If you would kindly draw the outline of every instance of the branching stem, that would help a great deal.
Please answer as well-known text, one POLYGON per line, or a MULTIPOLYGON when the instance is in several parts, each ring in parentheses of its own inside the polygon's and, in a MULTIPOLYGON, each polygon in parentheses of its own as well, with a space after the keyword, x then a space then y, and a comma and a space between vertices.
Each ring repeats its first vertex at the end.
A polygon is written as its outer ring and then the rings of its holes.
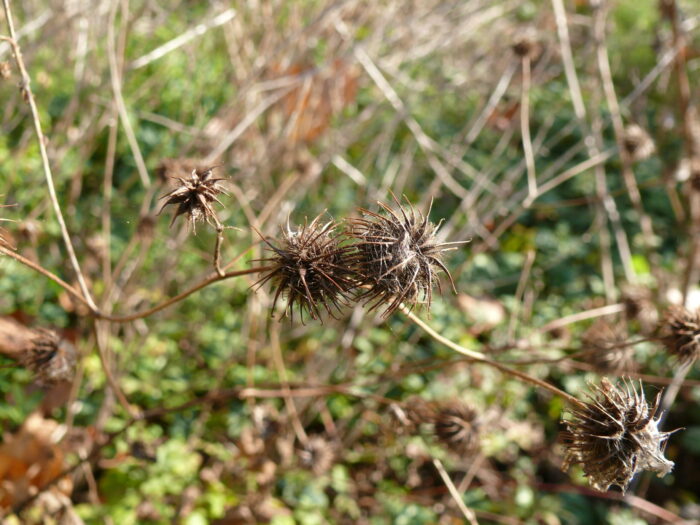
POLYGON ((0 245, 0 253, 16 260, 31 269, 50 279, 66 290, 71 296, 90 308, 90 316, 112 322, 123 323, 147 317, 164 309, 182 300, 192 294, 213 283, 230 278, 264 272, 271 270, 273 266, 266 266, 228 272, 218 271, 190 288, 171 298, 149 309, 129 315, 119 316, 108 315, 102 312, 96 307, 91 306, 85 298, 76 289, 59 277, 41 266, 9 249, 0 245))

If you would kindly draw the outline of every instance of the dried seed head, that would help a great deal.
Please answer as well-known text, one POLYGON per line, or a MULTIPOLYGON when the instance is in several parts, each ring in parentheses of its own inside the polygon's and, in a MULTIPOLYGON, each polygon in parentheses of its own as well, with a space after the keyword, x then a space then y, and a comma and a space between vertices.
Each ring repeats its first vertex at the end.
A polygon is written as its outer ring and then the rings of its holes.
POLYGON ((382 202, 377 203, 386 211, 384 215, 361 209, 362 218, 350 219, 348 236, 355 241, 354 245, 357 251, 356 268, 360 278, 360 286, 366 289, 359 296, 372 304, 371 309, 386 305, 384 316, 388 317, 404 302, 411 308, 424 301, 429 309, 432 301, 432 292, 434 284, 441 285, 435 275, 441 270, 446 273, 456 294, 454 282, 442 259, 443 252, 454 248, 457 243, 440 243, 436 235, 439 225, 435 225, 425 216, 410 205, 406 208, 391 194, 398 208, 394 209, 382 202))
POLYGON ((542 44, 537 39, 537 35, 533 32, 523 32, 514 39, 511 48, 515 55, 522 58, 527 57, 531 60, 534 60, 539 57, 542 52, 542 44))
POLYGON ((537 31, 530 27, 521 27, 513 34, 510 41, 512 50, 515 55, 522 58, 528 57, 532 60, 536 59, 542 52, 542 45, 537 31))
POLYGON ((33 372, 38 383, 44 385, 50 385, 60 382, 72 380, 74 376, 77 354, 75 347, 67 341, 61 339, 58 334, 53 331, 44 329, 38 329, 38 335, 33 339, 31 348, 21 360, 21 364, 33 372))
POLYGON ((700 192, 700 170, 696 169, 691 170, 690 179, 690 186, 692 190, 696 192, 700 192))
POLYGON ((170 225, 171 226, 179 215, 186 214, 194 232, 195 222, 203 220, 216 226, 220 223, 212 206, 213 201, 223 205, 216 196, 227 193, 219 185, 223 178, 212 178, 213 168, 193 169, 188 178, 176 178, 178 186, 170 192, 162 196, 161 200, 166 199, 158 213, 159 215, 167 205, 178 205, 170 225))
POLYGON ((136 231, 136 233, 140 238, 145 239, 152 238, 154 231, 156 222, 154 217, 151 213, 147 215, 142 215, 139 220, 136 231))
POLYGON ((633 161, 640 161, 645 159, 652 155, 656 149, 653 141, 647 132, 643 128, 636 124, 630 124, 624 129, 623 140, 623 146, 633 161))
POLYGON ((570 409, 572 419, 563 421, 566 428, 562 435, 566 450, 563 468, 567 470, 571 464, 580 463, 591 485, 598 490, 606 492, 611 485, 617 485, 624 492, 635 474, 644 470, 653 470, 661 477, 669 473, 675 464, 664 457, 663 448, 671 432, 662 432, 657 428, 662 415, 658 413, 661 391, 651 406, 647 404, 641 385, 639 393, 630 380, 624 380, 621 386, 613 385, 604 377, 600 385, 591 387, 594 393, 583 407, 575 406, 570 409))
POLYGON ((321 436, 312 436, 304 446, 298 453, 299 460, 302 467, 311 470, 314 474, 319 475, 327 473, 332 467, 335 461, 336 453, 333 445, 321 436))
POLYGON ((686 309, 682 307, 675 306, 668 310, 665 330, 667 334, 663 339, 668 351, 682 363, 692 363, 700 357, 700 309, 692 311, 686 309))
POLYGON ((629 287, 623 290, 622 300, 625 310, 625 316, 628 321, 637 321, 643 334, 650 334, 657 328, 659 315, 651 289, 640 287, 629 287))
POLYGON ((320 319, 322 306, 333 318, 340 310, 341 306, 347 303, 348 293, 357 284, 352 267, 352 247, 341 244, 342 237, 335 233, 336 223, 332 221, 321 224, 322 213, 310 223, 294 228, 289 225, 282 229, 282 237, 275 245, 263 237, 273 255, 261 261, 274 265, 272 269, 263 276, 256 284, 261 285, 268 281, 272 281, 275 292, 272 308, 273 312, 278 299, 282 294, 286 297, 287 303, 284 314, 293 318, 293 312, 295 305, 303 321, 305 311, 313 319, 320 319))
POLYGON ((632 371, 635 366, 633 346, 627 344, 627 337, 625 327, 620 324, 612 324, 600 318, 590 327, 586 331, 581 338, 584 351, 584 355, 591 364, 595 366, 598 371, 605 373, 618 374, 623 371, 632 371))
POLYGON ((475 452, 479 447, 479 429, 478 412, 469 406, 458 402, 454 402, 437 407, 432 417, 434 432, 436 437, 449 451, 462 456, 475 452))

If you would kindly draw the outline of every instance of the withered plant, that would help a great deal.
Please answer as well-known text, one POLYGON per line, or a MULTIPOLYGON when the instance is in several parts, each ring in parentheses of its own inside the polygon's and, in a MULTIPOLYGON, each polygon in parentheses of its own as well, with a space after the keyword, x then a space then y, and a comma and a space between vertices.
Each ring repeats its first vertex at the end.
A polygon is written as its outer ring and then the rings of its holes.
POLYGON ((341 306, 348 304, 350 293, 356 285, 353 248, 346 243, 344 237, 336 231, 338 225, 331 220, 324 223, 322 213, 308 223, 294 227, 289 224, 282 228, 281 238, 276 241, 262 237, 272 255, 261 260, 273 267, 255 284, 262 285, 270 281, 274 289, 273 313, 278 300, 282 296, 287 300, 283 313, 293 319, 295 307, 303 322, 305 314, 316 320, 321 319, 322 311, 326 311, 333 318, 341 312, 341 306))
POLYGON ((223 206, 222 202, 218 199, 218 195, 227 193, 219 184, 226 179, 213 177, 213 167, 201 169, 193 168, 188 178, 176 178, 176 187, 161 197, 164 201, 158 213, 159 214, 168 206, 172 205, 176 207, 170 225, 172 226, 179 215, 185 215, 194 233, 196 234, 196 222, 204 221, 218 228, 220 224, 213 206, 214 201, 223 206))
POLYGON ((403 302, 411 309, 421 303, 429 310, 433 297, 433 287, 441 288, 437 273, 444 272, 456 294, 456 289, 450 273, 443 261, 443 252, 454 249, 463 242, 441 242, 437 235, 440 223, 436 225, 429 221, 430 208, 425 215, 408 203, 404 207, 392 193, 396 209, 383 202, 377 202, 385 213, 378 213, 365 209, 359 209, 361 217, 348 219, 349 228, 348 235, 353 241, 358 254, 355 267, 360 279, 360 285, 363 289, 358 297, 370 305, 370 310, 385 307, 383 315, 387 317, 394 313, 403 302))
POLYGON ((580 464, 593 487, 606 492, 611 485, 616 485, 625 491, 636 473, 645 470, 655 471, 661 477, 672 471, 674 463, 666 459, 663 454, 666 442, 671 433, 662 431, 658 428, 662 415, 659 410, 661 395, 660 391, 651 405, 647 403, 641 382, 638 391, 630 379, 622 379, 621 384, 615 385, 604 378, 599 386, 593 386, 590 400, 583 405, 570 407, 571 418, 564 421, 566 431, 562 433, 562 440, 566 448, 564 470, 575 464, 580 464))
POLYGON ((635 368, 634 353, 634 347, 629 343, 625 327, 618 323, 616 324, 600 319, 588 328, 582 336, 583 357, 603 373, 619 374, 625 371, 631 371, 635 368))
POLYGON ((479 414, 477 410, 464 403, 455 401, 448 403, 444 403, 435 407, 431 420, 435 437, 448 450, 462 457, 472 454, 479 449, 480 427, 479 414))
MULTIPOLYGON (((700 315, 694 308, 700 269, 700 126, 696 105, 698 9, 692 0, 662 0, 659 18, 648 5, 634 22, 652 48, 626 56, 630 38, 609 45, 626 3, 550 1, 533 10, 506 0, 425 0, 406 7, 400 2, 304 2, 250 3, 202 2, 184 19, 168 2, 109 2, 94 10, 87 1, 21 3, 1 0, 4 13, 0 35, 0 69, 3 115, 0 119, 1 191, 22 205, 17 233, 0 229, 0 319, 16 318, 37 335, 20 351, 8 352, 20 328, 5 329, 0 355, 32 370, 42 389, 10 380, 0 384, 7 403, 42 414, 41 424, 70 451, 45 461, 0 455, 0 521, 53 522, 72 509, 109 522, 113 508, 135 521, 249 523, 296 519, 348 523, 388 522, 426 514, 425 522, 506 521, 515 510, 530 521, 551 521, 550 497, 523 507, 520 486, 581 492, 577 497, 610 501, 613 514, 621 497, 550 479, 551 449, 508 440, 523 427, 495 422, 505 439, 493 435, 488 413, 562 424, 563 467, 581 469, 594 489, 634 492, 633 478, 647 469, 664 476, 679 464, 671 491, 650 490, 625 499, 625 512, 660 522, 677 522, 688 491, 684 440, 670 441, 662 419, 676 400, 687 408, 694 399, 700 350, 700 315), (485 331, 474 326, 483 299, 460 311, 465 295, 488 298, 499 312, 485 331), (132 498, 111 504, 115 467, 129 494, 150 494, 130 509, 132 498), (195 228, 217 230, 212 269, 198 263, 209 259, 195 228), (271 312, 284 322, 268 322, 254 292, 270 285, 271 312), (66 479, 72 483, 52 509, 36 504, 66 479), (585 373, 597 378, 587 399, 575 393, 585 373), (229 218, 242 235, 221 250, 229 218), (24 476, 10 495, 2 486, 10 470, 24 476), (272 230, 293 212, 316 218, 272 230), (658 313, 667 301, 686 304, 658 323, 658 313), (649 385, 668 386, 648 403, 639 377, 649 385), (30 329, 35 318, 62 327, 57 331, 30 329), (469 237, 475 243, 451 261, 447 256, 469 237), (57 336, 76 337, 87 358, 57 336), (34 272, 51 283, 38 287, 23 272, 34 272), (446 219, 435 217, 431 199, 438 199, 446 219), (566 330, 567 341, 547 339, 556 330, 566 330), (314 213, 325 208, 339 210, 335 219, 314 213), (182 105, 166 92, 177 84, 182 105), (670 360, 654 351, 665 342, 670 360), (170 226, 154 217, 171 212, 170 226), (41 172, 47 187, 33 188, 41 172)), ((3 433, 20 424, 15 406, 4 407, 3 433)))
POLYGON ((37 336, 33 339, 31 349, 22 356, 20 363, 34 373, 38 383, 42 385, 50 385, 55 383, 69 381, 73 379, 78 356, 75 347, 70 343, 60 338, 56 332, 46 329, 37 329, 37 336))
POLYGON ((669 353, 681 363, 686 364, 695 362, 700 356, 700 310, 692 311, 682 307, 672 307, 667 313, 664 330, 665 334, 664 338, 664 342, 669 353))

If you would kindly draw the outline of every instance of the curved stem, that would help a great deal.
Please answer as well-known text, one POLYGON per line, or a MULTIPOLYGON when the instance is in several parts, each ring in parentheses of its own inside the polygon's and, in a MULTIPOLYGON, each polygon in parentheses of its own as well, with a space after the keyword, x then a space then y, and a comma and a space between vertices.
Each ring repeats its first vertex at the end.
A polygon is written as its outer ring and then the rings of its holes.
POLYGON ((545 381, 541 380, 526 373, 518 371, 498 362, 492 360, 482 353, 465 348, 442 336, 426 323, 412 313, 403 303, 399 308, 411 321, 435 340, 455 351, 475 361, 497 369, 502 372, 532 384, 538 387, 549 391, 573 405, 584 408, 585 404, 569 394, 545 381))
POLYGON ((56 275, 30 260, 0 245, 0 253, 8 256, 50 279, 66 290, 70 295, 85 305, 90 309, 90 315, 98 319, 114 322, 122 323, 131 321, 149 316, 170 306, 211 284, 229 278, 263 272, 271 270, 273 266, 256 267, 242 270, 228 272, 221 275, 217 273, 211 275, 199 283, 162 303, 146 310, 125 316, 114 316, 105 314, 97 309, 91 307, 87 301, 76 289, 56 275))
POLYGON ((67 252, 71 264, 75 272, 84 300, 91 309, 96 311, 97 307, 91 296, 77 258, 63 215, 56 193, 52 172, 46 148, 47 141, 43 133, 37 107, 30 84, 31 80, 23 60, 20 48, 17 41, 9 0, 3 0, 4 12, 10 35, 9 39, 5 37, 2 39, 9 42, 13 50, 14 57, 22 78, 21 89, 29 106, 38 142, 43 169, 50 198, 67 252))
POLYGON ((146 310, 125 316, 116 316, 106 315, 99 312, 94 313, 95 317, 112 322, 123 323, 147 317, 164 309, 176 303, 190 295, 215 282, 230 278, 272 270, 273 266, 264 266, 224 273, 224 275, 214 274, 192 287, 169 299, 160 304, 146 310))
POLYGON ((7 248, 0 246, 0 253, 16 260, 22 264, 53 281, 66 290, 71 296, 79 301, 92 310, 92 308, 86 299, 76 289, 56 275, 30 260, 7 248))
POLYGON ((694 363, 692 360, 681 365, 676 371, 670 384, 664 393, 661 402, 661 414, 659 419, 662 423, 668 414, 684 382, 687 375, 691 369, 694 363))

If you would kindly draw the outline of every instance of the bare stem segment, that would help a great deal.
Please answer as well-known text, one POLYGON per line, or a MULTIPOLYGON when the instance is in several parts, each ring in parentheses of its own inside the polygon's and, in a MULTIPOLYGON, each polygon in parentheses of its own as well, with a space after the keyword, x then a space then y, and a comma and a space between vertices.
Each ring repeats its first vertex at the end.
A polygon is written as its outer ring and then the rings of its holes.
POLYGON ((411 321, 435 340, 453 350, 475 361, 497 369, 502 372, 534 385, 539 388, 545 389, 568 402, 572 405, 584 408, 586 405, 574 397, 547 382, 520 371, 511 368, 505 365, 492 360, 482 353, 465 348, 442 336, 403 305, 399 308, 411 321))
POLYGON ((56 216, 71 264, 76 274, 79 285, 86 302, 93 311, 98 309, 91 296, 76 256, 69 233, 67 229, 56 193, 46 147, 47 140, 42 131, 38 110, 31 88, 31 80, 24 63, 19 45, 17 41, 9 0, 3 0, 3 6, 11 38, 1 37, 11 45, 16 62, 22 78, 21 89, 29 105, 36 134, 38 140, 43 169, 51 202, 56 216))

